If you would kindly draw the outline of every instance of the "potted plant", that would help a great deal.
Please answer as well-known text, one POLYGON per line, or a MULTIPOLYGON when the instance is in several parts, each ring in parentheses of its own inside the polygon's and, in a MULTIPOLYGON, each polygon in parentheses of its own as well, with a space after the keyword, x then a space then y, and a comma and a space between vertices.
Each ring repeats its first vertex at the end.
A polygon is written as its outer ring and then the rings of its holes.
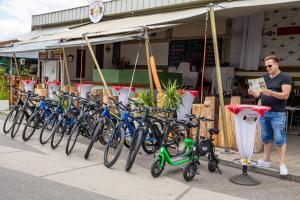
POLYGON ((0 67, 0 109, 1 111, 5 110, 9 110, 9 91, 7 87, 8 83, 6 75, 5 77, 6 69, 4 67, 0 67))
MULTIPOLYGON (((177 84, 177 80, 174 80, 173 82, 169 80, 166 85, 165 83, 162 84, 163 88, 163 94, 164 92, 163 99, 163 108, 166 109, 178 109, 182 103, 182 98, 180 92, 182 90, 182 86, 181 86, 177 84)), ((172 112, 171 118, 172 117, 174 117, 172 112)))
POLYGON ((139 100, 144 106, 148 106, 152 107, 156 106, 156 102, 154 101, 150 91, 149 90, 146 90, 142 91, 139 95, 139 100))

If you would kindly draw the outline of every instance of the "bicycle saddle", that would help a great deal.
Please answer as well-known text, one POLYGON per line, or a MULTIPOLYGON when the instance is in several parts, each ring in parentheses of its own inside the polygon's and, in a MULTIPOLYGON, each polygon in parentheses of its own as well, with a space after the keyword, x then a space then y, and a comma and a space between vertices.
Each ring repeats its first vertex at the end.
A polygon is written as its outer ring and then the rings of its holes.
POLYGON ((220 133, 219 132, 219 129, 213 128, 209 128, 208 131, 211 135, 216 134, 220 133))

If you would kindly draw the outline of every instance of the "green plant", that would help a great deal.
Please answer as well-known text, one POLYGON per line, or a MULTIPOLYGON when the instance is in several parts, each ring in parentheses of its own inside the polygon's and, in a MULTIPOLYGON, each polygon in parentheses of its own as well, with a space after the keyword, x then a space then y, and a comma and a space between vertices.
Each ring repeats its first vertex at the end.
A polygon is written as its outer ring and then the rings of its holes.
POLYGON ((31 70, 30 67, 26 66, 24 66, 21 73, 23 75, 30 75, 31 74, 31 70))
POLYGON ((142 104, 146 106, 155 107, 156 105, 156 101, 154 101, 150 91, 148 90, 144 90, 146 91, 142 91, 139 96, 139 100, 142 104))
POLYGON ((174 80, 173 82, 169 80, 167 84, 164 83, 162 84, 163 88, 163 94, 164 92, 163 101, 163 108, 168 109, 178 109, 179 107, 182 103, 182 98, 180 92, 182 90, 182 86, 181 86, 177 84, 177 80, 174 80))
POLYGON ((5 75, 5 71, 7 71, 3 68, 0 68, 0 100, 8 100, 9 98, 9 91, 7 87, 8 83, 7 79, 5 75))

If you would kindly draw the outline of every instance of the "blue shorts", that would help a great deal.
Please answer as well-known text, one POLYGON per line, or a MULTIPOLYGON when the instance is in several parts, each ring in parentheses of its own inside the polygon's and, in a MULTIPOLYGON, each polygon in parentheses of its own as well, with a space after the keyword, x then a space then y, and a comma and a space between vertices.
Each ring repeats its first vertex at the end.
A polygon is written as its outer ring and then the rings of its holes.
POLYGON ((275 112, 269 111, 271 112, 266 112, 264 116, 260 118, 261 134, 261 139, 264 144, 269 143, 274 141, 274 142, 277 146, 281 146, 285 144, 286 144, 286 113, 284 112, 275 112))

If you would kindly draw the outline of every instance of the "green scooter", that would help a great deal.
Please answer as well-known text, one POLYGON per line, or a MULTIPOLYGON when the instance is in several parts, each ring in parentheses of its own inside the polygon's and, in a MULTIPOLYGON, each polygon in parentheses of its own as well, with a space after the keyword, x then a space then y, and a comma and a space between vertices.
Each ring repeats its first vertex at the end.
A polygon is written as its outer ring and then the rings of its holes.
MULTIPOLYGON (((196 140, 191 139, 193 138, 188 137, 184 140, 185 148, 184 146, 185 151, 181 154, 176 156, 171 156, 166 147, 167 143, 167 132, 163 133, 164 138, 163 139, 162 145, 160 149, 160 152, 157 158, 154 162, 151 167, 151 173, 153 177, 158 177, 163 171, 166 163, 172 166, 177 166, 185 163, 189 163, 184 169, 183 177, 187 181, 191 181, 197 173, 199 161, 199 156, 205 155, 209 152, 209 171, 214 172, 217 168, 221 174, 221 172, 218 167, 219 160, 214 153, 214 147, 212 141, 212 137, 209 138, 200 142, 199 137, 200 122, 202 121, 206 122, 213 121, 213 120, 202 117, 198 118, 194 115, 187 116, 191 119, 196 119, 197 122, 192 121, 184 122, 184 125, 187 126, 187 130, 190 130, 190 128, 197 128, 196 140)), ((217 129, 208 129, 210 135, 216 134, 220 131, 217 129)), ((188 136, 190 135, 188 132, 188 136)))

